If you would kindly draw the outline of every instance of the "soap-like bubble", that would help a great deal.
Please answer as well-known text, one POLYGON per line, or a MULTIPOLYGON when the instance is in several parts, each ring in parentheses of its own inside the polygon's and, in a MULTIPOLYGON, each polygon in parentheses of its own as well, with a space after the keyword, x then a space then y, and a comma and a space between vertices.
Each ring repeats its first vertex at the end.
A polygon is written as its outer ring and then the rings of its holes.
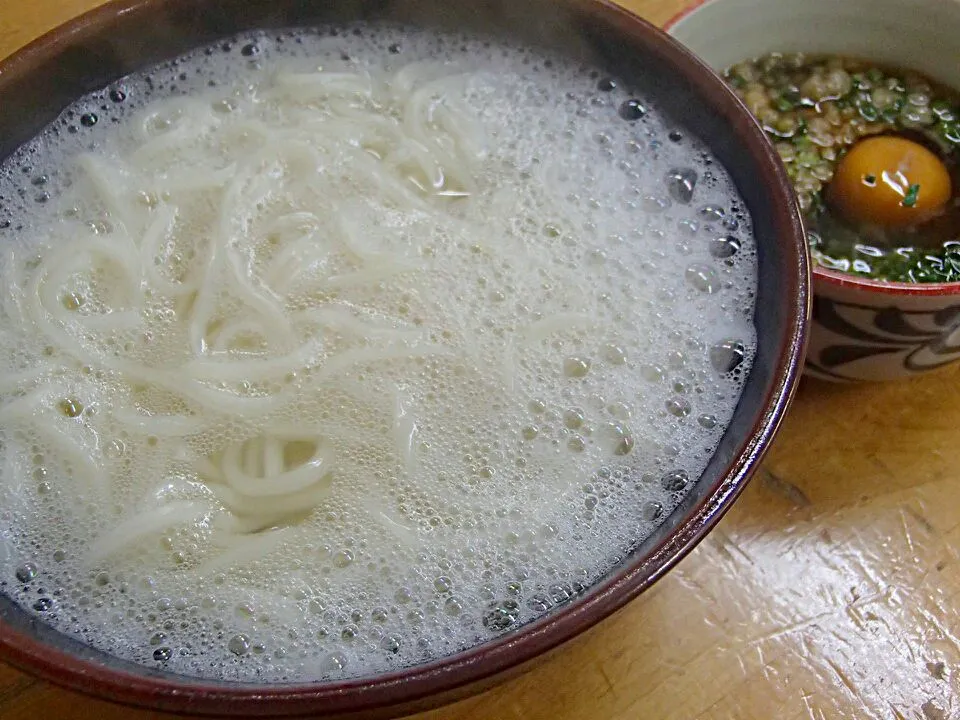
POLYGON ((754 330, 743 322, 752 309, 757 261, 751 224, 731 180, 700 143, 632 82, 548 52, 475 36, 360 25, 289 33, 246 33, 130 76, 73 104, 46 130, 0 166, 0 232, 15 251, 0 267, 20 295, 0 307, 6 332, 0 339, 2 487, 16 487, 15 507, 0 514, 3 589, 29 613, 116 656, 170 672, 229 681, 305 682, 367 675, 438 659, 509 631, 568 604, 629 554, 697 481, 731 416, 755 351, 754 330))

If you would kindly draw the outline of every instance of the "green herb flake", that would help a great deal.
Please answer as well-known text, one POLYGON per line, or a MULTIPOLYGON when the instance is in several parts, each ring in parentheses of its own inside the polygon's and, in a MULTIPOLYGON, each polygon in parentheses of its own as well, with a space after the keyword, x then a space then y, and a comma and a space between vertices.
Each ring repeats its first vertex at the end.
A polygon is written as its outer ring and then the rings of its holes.
POLYGON ((823 214, 826 210, 826 205, 820 193, 817 193, 812 196, 810 207, 808 211, 809 217, 816 218, 823 214))
POLYGON ((938 99, 931 104, 931 108, 934 114, 941 120, 947 122, 958 119, 960 116, 960 108, 953 108, 950 103, 942 99, 938 99))
POLYGON ((775 105, 776 109, 781 112, 787 112, 794 109, 794 104, 790 100, 786 98, 781 96, 776 100, 775 105))
POLYGON ((874 186, 876 183, 876 176, 872 174, 868 174, 863 177, 863 183, 869 186, 874 186))
POLYGON ((797 153, 796 162, 803 167, 812 167, 818 163, 820 159, 819 155, 815 150, 804 149, 797 153))
POLYGON ((863 118, 869 122, 873 122, 877 120, 879 116, 879 112, 873 104, 868 102, 858 103, 858 111, 863 118))
POLYGON ((914 207, 918 199, 920 188, 920 184, 911 184, 908 189, 906 194, 900 204, 905 207, 914 207))
POLYGON ((945 122, 941 123, 941 133, 946 141, 956 145, 960 145, 960 121, 956 121, 952 122, 945 122))

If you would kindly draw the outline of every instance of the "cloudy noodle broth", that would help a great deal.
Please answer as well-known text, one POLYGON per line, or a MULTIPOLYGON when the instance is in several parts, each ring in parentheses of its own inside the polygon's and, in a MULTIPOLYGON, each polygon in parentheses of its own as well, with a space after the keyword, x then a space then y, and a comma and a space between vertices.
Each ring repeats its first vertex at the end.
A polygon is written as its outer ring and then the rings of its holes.
POLYGON ((436 659, 509 632, 577 597, 654 530, 699 477, 730 420, 753 357, 756 259, 750 219, 731 181, 698 140, 619 80, 558 55, 479 37, 362 25, 230 39, 84 97, 3 164, 0 225, 4 245, 0 391, 2 589, 31 614, 86 643, 134 662, 199 677, 276 682, 357 677, 436 659))

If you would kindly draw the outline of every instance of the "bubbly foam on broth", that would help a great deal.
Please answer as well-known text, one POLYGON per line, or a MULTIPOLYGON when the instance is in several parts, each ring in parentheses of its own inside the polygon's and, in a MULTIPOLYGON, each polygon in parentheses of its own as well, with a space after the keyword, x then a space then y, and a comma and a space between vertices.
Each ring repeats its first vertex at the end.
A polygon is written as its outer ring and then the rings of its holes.
POLYGON ((199 51, 83 99, 2 165, 0 231, 4 244, 0 390, 0 587, 18 603, 67 633, 123 658, 195 676, 276 682, 364 675, 433 659, 507 632, 577 596, 655 528, 702 472, 731 416, 754 354, 755 252, 749 219, 731 181, 698 142, 615 81, 558 56, 474 38, 359 25, 331 32, 261 35, 199 51))

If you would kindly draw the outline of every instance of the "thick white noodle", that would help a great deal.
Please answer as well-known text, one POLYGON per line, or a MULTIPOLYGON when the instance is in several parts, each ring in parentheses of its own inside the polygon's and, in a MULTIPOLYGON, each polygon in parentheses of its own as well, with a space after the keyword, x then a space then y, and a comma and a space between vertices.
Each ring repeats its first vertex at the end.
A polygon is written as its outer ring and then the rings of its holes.
POLYGON ((376 186, 376 190, 397 207, 406 208, 411 208, 428 212, 429 207, 421 196, 413 190, 411 184, 388 169, 382 162, 367 151, 353 151, 350 156, 351 164, 358 170, 367 174, 376 186))
POLYGON ((148 510, 125 520, 108 532, 98 538, 87 551, 86 562, 93 565, 121 552, 135 548, 139 542, 171 528, 184 525, 192 525, 204 519, 211 511, 211 507, 199 502, 179 501, 148 510))
POLYGON ((182 369, 188 376, 197 380, 214 381, 233 383, 244 382, 259 382, 284 376, 289 373, 315 366, 318 362, 324 346, 324 341, 318 338, 310 340, 296 350, 285 355, 262 358, 237 359, 235 355, 229 359, 199 359, 188 362, 182 369))
POLYGON ((189 143, 212 131, 219 123, 211 105, 200 100, 189 98, 172 98, 156 105, 154 110, 143 113, 140 125, 140 131, 143 142, 131 156, 132 163, 146 169, 155 165, 165 157, 180 150, 189 143))
POLYGON ((248 565, 267 556, 281 545, 290 535, 289 527, 257 533, 252 535, 222 535, 218 540, 228 545, 225 550, 202 563, 195 571, 200 577, 207 577, 230 569, 234 569, 248 565))
POLYGON ((236 515, 256 520, 266 518, 281 518, 288 515, 307 512, 322 502, 330 494, 329 476, 325 476, 324 480, 302 490, 285 495, 249 497, 227 486, 216 484, 210 486, 213 493, 223 505, 236 515))
POLYGON ((210 171, 195 169, 188 171, 173 171, 164 174, 153 181, 153 187, 156 193, 179 194, 218 190, 228 183, 236 174, 237 168, 235 162, 221 169, 210 171))
POLYGON ((53 365, 45 363, 40 363, 25 369, 0 373, 0 394, 5 394, 10 393, 25 385, 32 385, 42 380, 46 380, 57 371, 53 365))
POLYGON ((197 355, 202 355, 207 347, 206 338, 208 327, 212 321, 215 311, 214 299, 212 293, 217 273, 221 266, 226 248, 232 236, 233 219, 239 202, 240 187, 246 178, 244 174, 239 174, 224 188, 216 223, 212 231, 212 238, 207 244, 207 255, 203 261, 203 269, 197 290, 193 297, 190 309, 189 334, 191 349, 197 355))
POLYGON ((451 350, 438 345, 423 344, 411 347, 398 345, 393 347, 375 348, 358 348, 345 351, 328 359, 324 365, 314 372, 311 379, 316 383, 325 382, 334 378, 344 371, 357 365, 364 365, 393 360, 418 358, 434 356, 449 356, 453 354, 451 350))
POLYGON ((180 415, 143 415, 128 407, 116 407, 113 411, 113 418, 126 429, 157 437, 182 438, 206 430, 204 421, 199 418, 180 415))
POLYGON ((161 244, 165 242, 172 230, 177 217, 178 211, 174 206, 165 205, 157 209, 156 216, 144 234, 141 244, 141 259, 144 272, 152 288, 169 297, 177 297, 197 290, 197 279, 180 281, 170 280, 160 270, 160 266, 165 262, 165 253, 161 251, 161 244))
POLYGON ((228 248, 226 252, 228 266, 235 281, 231 288, 237 297, 243 300, 248 307, 260 315, 264 324, 283 346, 288 346, 294 343, 294 335, 279 298, 261 281, 255 276, 248 264, 245 268, 239 256, 228 248))
POLYGON ((94 458, 92 449, 83 445, 66 433, 49 425, 45 422, 39 422, 35 419, 33 423, 33 434, 47 445, 52 452, 53 456, 58 458, 67 465, 73 476, 80 479, 81 483, 91 490, 102 500, 105 493, 109 492, 109 479, 94 458))
POLYGON ((270 395, 239 395, 228 390, 218 390, 207 386, 180 373, 152 368, 124 360, 107 358, 103 360, 103 365, 133 380, 164 389, 180 397, 189 404, 223 414, 244 416, 249 414, 264 413, 274 410, 287 402, 287 397, 281 393, 270 395))
POLYGON ((136 223, 134 222, 129 200, 125 202, 121 195, 122 190, 131 186, 130 178, 124 177, 111 168, 105 160, 91 153, 84 153, 77 157, 76 163, 90 181, 106 211, 112 219, 114 223, 122 225, 127 231, 134 231, 136 223))
MULTIPOLYGON (((121 287, 103 288, 115 296, 118 290, 122 290, 123 298, 128 307, 141 307, 143 300, 141 286, 140 262, 131 245, 113 234, 108 238, 93 236, 73 240, 70 244, 50 253, 41 271, 46 275, 40 287, 41 300, 49 313, 61 318, 66 317, 61 298, 70 276, 82 270, 92 274, 98 265, 92 259, 111 265, 122 271, 124 283, 121 287)), ((84 316, 76 313, 79 318, 84 316)))
POLYGON ((317 231, 308 231, 296 239, 288 242, 283 249, 273 257, 264 276, 264 282, 274 293, 280 296, 285 296, 296 283, 300 275, 310 271, 315 265, 319 265, 328 255, 320 241, 317 231))
POLYGON ((313 455, 297 468, 283 469, 283 449, 274 446, 274 457, 268 462, 278 471, 274 474, 267 474, 267 465, 266 441, 256 446, 252 440, 247 442, 245 448, 255 448, 249 457, 243 457, 244 446, 238 443, 228 446, 223 455, 221 467, 227 485, 239 493, 250 498, 272 497, 292 494, 308 488, 318 483, 332 471, 333 450, 318 440, 313 455))
POLYGON ((65 394, 65 386, 59 385, 45 384, 7 402, 0 406, 0 423, 14 423, 23 422, 32 418, 45 408, 52 407, 54 398, 63 398, 65 394))
POLYGON ((313 100, 319 98, 325 99, 331 96, 351 96, 372 97, 374 90, 374 85, 370 76, 352 73, 317 72, 315 73, 294 73, 278 74, 276 78, 278 88, 294 99, 301 101, 308 99, 313 100))
MULTIPOLYGON (((97 214, 93 232, 51 242, 33 263, 8 250, 3 267, 1 308, 12 329, 26 322, 51 348, 50 362, 0 373, 0 427, 25 427, 79 483, 57 487, 81 497, 84 483, 108 503, 127 480, 111 473, 130 472, 128 462, 109 462, 54 407, 78 388, 66 380, 80 369, 112 385, 112 398, 137 397, 129 406, 104 401, 84 433, 120 432, 138 458, 139 443, 164 443, 176 448, 168 474, 133 514, 99 537, 88 550, 87 561, 94 565, 175 528, 213 522, 205 560, 191 571, 203 576, 245 566, 270 554, 290 533, 269 529, 303 519, 328 498, 338 475, 334 447, 379 448, 396 455, 400 471, 412 472, 416 465, 417 418, 397 385, 374 389, 348 377, 358 366, 459 354, 431 341, 428 333, 348 299, 404 273, 431 273, 430 263, 397 253, 393 237, 441 222, 463 241, 470 236, 441 198, 473 193, 486 138, 457 99, 469 78, 440 63, 409 64, 388 79, 361 72, 279 73, 256 93, 219 102, 203 97, 167 99, 142 112, 134 131, 141 145, 118 155, 82 153, 75 190, 97 214), (352 398, 365 421, 310 420, 295 428, 286 412, 305 392, 352 398), (232 424, 261 428, 245 441, 227 439, 205 456, 191 444, 232 424), (148 344, 158 312, 167 319, 158 332, 183 342, 182 354, 155 358, 148 344), (330 181, 356 188, 356 200, 339 204, 326 196, 330 181), (73 292, 92 292, 95 307, 73 306, 73 292), (399 219, 378 225, 373 216, 384 211, 399 219), (290 391, 278 382, 303 377, 290 391), (257 103, 272 108, 258 115, 257 103), (202 490, 206 500, 189 499, 202 490)), ((418 531, 377 499, 360 493, 363 507, 390 535, 411 548, 419 544, 418 531)), ((565 318, 537 323, 525 335, 532 340, 572 321, 565 318)), ((458 345, 471 348, 468 328, 459 328, 458 345)), ((450 308, 452 328, 462 322, 450 308)))
POLYGON ((415 549, 421 546, 421 541, 417 534, 416 528, 405 522, 369 496, 363 496, 363 507, 377 523, 406 547, 415 549))
POLYGON ((295 322, 299 325, 316 325, 360 338, 368 338, 373 337, 412 341, 424 338, 423 332, 414 328, 406 327, 398 327, 387 323, 383 318, 372 318, 360 316, 341 306, 331 305, 302 311, 294 316, 295 322))
POLYGON ((374 283, 397 275, 422 270, 420 266, 409 264, 385 263, 375 265, 371 264, 367 268, 354 272, 330 276, 321 282, 321 286, 327 289, 341 289, 353 286, 374 283))

